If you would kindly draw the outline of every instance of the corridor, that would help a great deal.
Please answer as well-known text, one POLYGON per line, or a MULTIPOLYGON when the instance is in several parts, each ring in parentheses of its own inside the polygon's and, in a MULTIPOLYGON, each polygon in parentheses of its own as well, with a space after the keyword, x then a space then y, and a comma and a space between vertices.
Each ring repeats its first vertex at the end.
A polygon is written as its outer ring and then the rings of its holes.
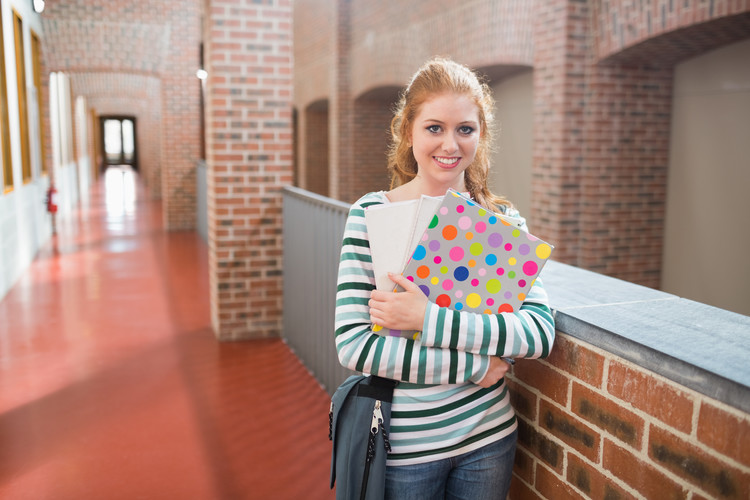
POLYGON ((56 235, 0 303, 0 499, 310 499, 334 497, 327 487, 331 449, 327 436, 328 396, 281 340, 218 343, 210 327, 207 249, 195 232, 164 232, 160 203, 148 200, 135 173, 127 168, 109 168, 75 211, 59 222, 56 235))

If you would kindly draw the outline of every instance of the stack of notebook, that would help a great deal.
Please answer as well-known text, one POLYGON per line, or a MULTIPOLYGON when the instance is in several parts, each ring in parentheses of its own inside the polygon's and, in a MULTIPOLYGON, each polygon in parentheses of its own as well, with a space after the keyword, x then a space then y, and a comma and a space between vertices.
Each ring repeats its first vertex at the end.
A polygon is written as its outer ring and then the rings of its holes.
MULTIPOLYGON (((402 274, 418 285, 428 298, 440 306, 452 309, 491 314, 517 311, 553 250, 553 246, 520 229, 524 220, 490 212, 456 191, 450 189, 443 198, 423 197, 419 200, 372 206, 365 211, 377 289, 382 290, 393 290, 395 285, 387 276, 388 272, 402 274)), ((393 335, 414 338, 420 333, 391 330, 374 325, 373 330, 382 335, 393 335)))

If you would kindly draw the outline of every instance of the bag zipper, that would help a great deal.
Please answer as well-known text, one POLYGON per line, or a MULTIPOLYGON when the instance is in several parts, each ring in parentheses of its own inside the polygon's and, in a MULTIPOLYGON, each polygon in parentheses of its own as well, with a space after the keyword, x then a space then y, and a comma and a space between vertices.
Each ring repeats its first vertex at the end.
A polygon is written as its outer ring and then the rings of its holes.
POLYGON ((366 459, 365 464, 360 499, 365 500, 366 496, 367 488, 369 477, 370 465, 375 453, 375 439, 379 430, 382 430, 383 434, 385 449, 390 452, 391 448, 388 436, 383 424, 383 417, 381 407, 382 404, 380 400, 375 400, 368 442, 366 459))
POLYGON ((329 435, 328 437, 330 441, 333 441, 333 423, 334 405, 333 401, 331 401, 329 409, 329 435))

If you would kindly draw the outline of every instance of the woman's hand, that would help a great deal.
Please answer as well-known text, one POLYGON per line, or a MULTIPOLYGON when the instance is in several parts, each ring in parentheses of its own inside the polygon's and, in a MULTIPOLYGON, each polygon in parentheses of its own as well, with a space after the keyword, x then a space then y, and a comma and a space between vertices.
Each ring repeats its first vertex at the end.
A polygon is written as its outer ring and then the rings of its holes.
POLYGON ((419 287, 401 275, 389 274, 389 278, 396 284, 403 288, 404 292, 397 292, 373 291, 369 302, 371 323, 394 330, 413 330, 418 331, 422 330, 428 300, 419 287))
POLYGON ((499 357, 495 356, 490 356, 490 366, 488 371, 482 379, 476 384, 484 388, 489 388, 496 384, 499 380, 503 378, 510 368, 511 365, 507 362, 499 357))

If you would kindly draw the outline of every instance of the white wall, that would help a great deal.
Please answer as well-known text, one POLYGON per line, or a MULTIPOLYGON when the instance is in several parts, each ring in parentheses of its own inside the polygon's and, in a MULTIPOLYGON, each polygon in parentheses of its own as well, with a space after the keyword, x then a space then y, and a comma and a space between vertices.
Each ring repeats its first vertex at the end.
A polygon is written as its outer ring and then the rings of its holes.
MULTIPOLYGON (((29 113, 36 112, 36 102, 31 102, 35 97, 30 30, 34 31, 41 39, 43 36, 40 17, 31 9, 31 2, 24 0, 14 0, 0 2, 3 25, 4 47, 11 146, 11 158, 13 166, 13 186, 0 186, 0 299, 28 266, 39 249, 51 236, 51 224, 43 203, 50 178, 41 175, 40 155, 32 151, 32 180, 26 183, 22 180, 18 95, 16 80, 16 69, 13 15, 13 9, 19 14, 23 21, 24 52, 29 113)), ((37 123, 37 117, 30 117, 28 122, 31 134, 37 135, 33 126, 37 123)), ((38 145, 38 140, 29 140, 30 146, 38 145)))
POLYGON ((663 271, 662 286, 664 291, 750 316, 750 221, 750 96, 750 39, 695 57, 677 66, 675 72, 663 271))
MULTIPOLYGON (((12 0, 0 2, 3 25, 3 39, 5 59, 12 162, 13 166, 13 186, 0 186, 0 300, 4 296, 31 263, 41 247, 48 242, 52 234, 51 216, 46 212, 44 201, 51 177, 41 173, 41 155, 39 151, 38 122, 36 96, 41 89, 34 88, 32 54, 30 29, 39 36, 44 52, 44 35, 39 15, 33 12, 30 0, 12 0), (24 184, 22 176, 18 97, 16 74, 13 10, 19 13, 24 27, 24 50, 27 92, 29 138, 32 179, 24 184)), ((60 218, 70 212, 79 199, 81 191, 87 190, 90 184, 88 149, 79 150, 81 157, 76 160, 72 155, 73 127, 73 106, 71 102, 69 79, 64 75, 58 74, 50 79, 51 130, 44 131, 51 136, 56 150, 62 154, 55 154, 53 164, 47 166, 52 172, 59 192, 60 218), (86 170, 86 176, 80 179, 80 169, 86 170)))
POLYGON ((533 71, 528 71, 503 80, 492 87, 496 103, 495 115, 497 125, 495 151, 492 157, 489 179, 489 184, 492 191, 511 200, 523 215, 528 216, 531 204, 532 133, 533 115, 533 71))

